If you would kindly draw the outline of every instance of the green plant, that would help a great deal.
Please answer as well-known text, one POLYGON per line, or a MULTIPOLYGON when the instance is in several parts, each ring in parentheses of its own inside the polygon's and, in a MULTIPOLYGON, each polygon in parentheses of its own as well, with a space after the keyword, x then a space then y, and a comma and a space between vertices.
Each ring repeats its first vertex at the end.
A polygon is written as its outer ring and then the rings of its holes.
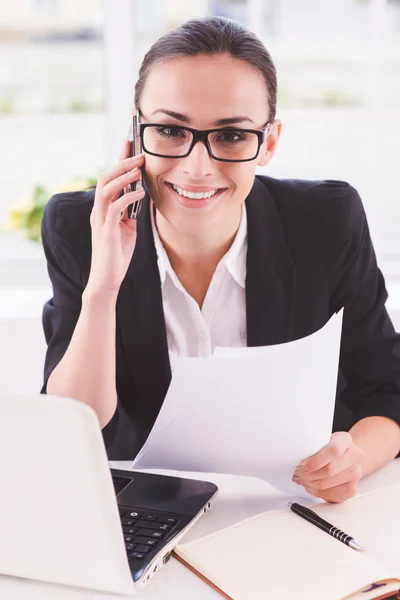
MULTIPOLYGON (((26 199, 23 203, 13 207, 9 210, 8 221, 6 227, 7 230, 23 230, 27 238, 37 242, 41 242, 41 225, 44 209, 51 195, 49 191, 41 185, 36 185, 33 189, 30 197, 26 199)), ((96 184, 97 178, 75 178, 69 183, 63 186, 54 193, 56 193, 81 190, 96 184)))
POLYGON ((93 108, 91 104, 86 99, 82 98, 74 98, 72 99, 71 99, 68 107, 66 108, 71 112, 89 112, 93 111, 93 108))
POLYGON ((353 97, 346 93, 336 89, 326 89, 323 94, 321 98, 321 104, 328 106, 351 106, 359 104, 358 98, 353 97))
POLYGON ((14 112, 15 108, 14 103, 15 105, 14 99, 12 96, 8 95, 0 98, 0 114, 9 114, 14 112))

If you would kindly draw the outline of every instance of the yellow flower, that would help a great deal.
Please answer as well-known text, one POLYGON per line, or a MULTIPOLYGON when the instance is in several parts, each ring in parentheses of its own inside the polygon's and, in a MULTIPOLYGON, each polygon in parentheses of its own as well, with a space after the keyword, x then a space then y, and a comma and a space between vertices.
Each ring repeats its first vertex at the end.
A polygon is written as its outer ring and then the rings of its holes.
POLYGON ((11 211, 8 216, 8 219, 6 223, 5 228, 7 231, 11 231, 20 229, 22 225, 22 214, 17 211, 11 211))
POLYGON ((24 216, 32 211, 34 207, 34 201, 32 197, 20 197, 13 205, 10 209, 8 215, 8 220, 5 225, 5 229, 9 231, 17 230, 23 228, 24 216))
MULTIPOLYGON (((36 241, 40 241, 40 236, 41 222, 44 209, 51 195, 42 185, 36 185, 28 198, 24 197, 17 200, 9 210, 8 215, 8 220, 5 225, 5 229, 9 231, 16 230, 23 230, 28 238, 36 241)), ((60 187, 55 193, 69 192, 74 191, 83 190, 96 183, 96 178, 88 178, 78 177, 60 187)))
POLYGON ((80 190, 84 190, 86 188, 90 185, 90 183, 88 179, 81 178, 77 178, 60 187, 60 188, 57 193, 76 191, 80 190))

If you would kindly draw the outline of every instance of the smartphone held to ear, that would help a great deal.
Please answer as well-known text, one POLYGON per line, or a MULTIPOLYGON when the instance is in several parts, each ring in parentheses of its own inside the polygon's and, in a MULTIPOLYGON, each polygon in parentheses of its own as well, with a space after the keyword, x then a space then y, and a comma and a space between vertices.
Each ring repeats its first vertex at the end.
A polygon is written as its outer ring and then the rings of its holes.
MULTIPOLYGON (((128 138, 130 142, 130 156, 134 156, 141 153, 142 150, 141 145, 141 141, 137 125, 137 115, 134 115, 132 119, 128 134, 128 138)), ((141 207, 142 199, 140 199, 129 205, 127 209, 128 218, 133 219, 137 219, 141 207)), ((124 189, 124 193, 137 191, 143 187, 142 175, 142 171, 140 168, 140 179, 129 184, 124 189)))

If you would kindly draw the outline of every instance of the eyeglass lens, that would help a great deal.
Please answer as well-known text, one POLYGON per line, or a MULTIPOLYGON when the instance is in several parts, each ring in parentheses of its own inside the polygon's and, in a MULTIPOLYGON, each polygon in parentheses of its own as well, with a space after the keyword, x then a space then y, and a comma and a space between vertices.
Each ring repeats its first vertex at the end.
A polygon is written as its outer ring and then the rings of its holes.
MULTIPOLYGON (((222 130, 209 133, 208 138, 212 153, 215 157, 230 160, 244 160, 252 158, 256 155, 258 148, 258 136, 254 133, 237 130, 222 130)), ((149 152, 166 156, 181 157, 186 155, 193 141, 193 136, 192 132, 177 127, 169 126, 168 127, 155 125, 144 128, 143 138, 144 146, 149 152)))

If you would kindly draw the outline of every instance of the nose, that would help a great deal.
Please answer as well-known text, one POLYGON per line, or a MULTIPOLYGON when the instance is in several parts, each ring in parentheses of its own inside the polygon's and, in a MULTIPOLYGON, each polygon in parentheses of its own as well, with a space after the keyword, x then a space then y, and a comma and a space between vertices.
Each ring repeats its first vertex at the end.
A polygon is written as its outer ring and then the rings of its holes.
POLYGON ((203 177, 212 175, 215 169, 215 162, 209 154, 203 141, 198 141, 193 148, 191 152, 188 156, 181 159, 182 162, 183 172, 189 175, 194 179, 200 179, 203 177))

